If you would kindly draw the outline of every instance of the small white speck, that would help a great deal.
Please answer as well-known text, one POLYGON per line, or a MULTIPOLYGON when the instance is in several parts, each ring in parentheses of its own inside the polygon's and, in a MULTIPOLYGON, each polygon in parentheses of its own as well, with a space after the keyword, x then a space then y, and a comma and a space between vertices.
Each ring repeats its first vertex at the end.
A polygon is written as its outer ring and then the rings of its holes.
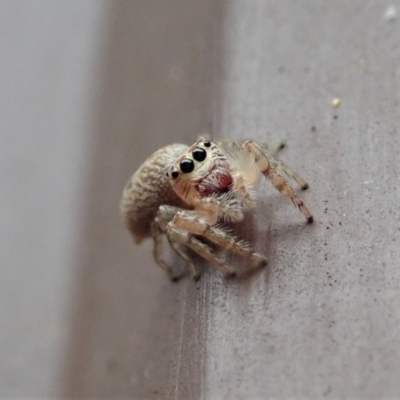
POLYGON ((371 181, 364 181, 363 183, 366 185, 373 183, 372 179, 371 181))
POLYGON ((346 196, 347 195, 347 191, 344 191, 344 195, 346 196))
POLYGON ((390 5, 392 6, 388 7, 384 14, 383 18, 388 21, 393 20, 395 20, 397 17, 397 10, 395 6, 394 5, 390 5))
POLYGON ((332 101, 332 106, 336 108, 340 106, 341 102, 341 99, 336 97, 337 98, 333 98, 332 101))
POLYGON ((347 215, 344 213, 343 216, 344 217, 347 215))

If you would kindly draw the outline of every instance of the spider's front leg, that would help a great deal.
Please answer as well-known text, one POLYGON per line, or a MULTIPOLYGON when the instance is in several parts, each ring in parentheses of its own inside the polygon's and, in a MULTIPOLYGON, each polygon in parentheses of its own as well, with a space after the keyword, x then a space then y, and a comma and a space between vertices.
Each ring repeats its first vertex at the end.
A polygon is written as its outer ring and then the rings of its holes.
MULTIPOLYGON (((207 220, 207 212, 199 212, 198 209, 207 210, 211 215, 219 214, 225 208, 223 202, 213 197, 202 199, 202 201, 196 206, 196 211, 182 211, 177 213, 174 218, 173 223, 179 228, 189 232, 194 235, 202 236, 213 243, 234 254, 240 255, 249 259, 258 266, 265 266, 267 263, 267 258, 253 250, 249 244, 241 240, 239 240, 228 231, 218 226, 214 225, 216 221, 207 220), (218 212, 211 213, 213 209, 218 210, 218 212)), ((233 214, 240 215, 242 220, 243 216, 242 211, 238 205, 238 211, 233 214)), ((231 274, 231 270, 225 272, 231 274)), ((232 210, 230 210, 230 217, 232 214, 232 210)), ((227 199, 223 197, 221 199, 227 199)))
POLYGON ((313 218, 310 212, 300 197, 296 193, 289 183, 279 174, 278 170, 285 172, 290 177, 297 181, 302 189, 306 189, 308 185, 300 176, 296 174, 287 166, 264 153, 258 144, 253 141, 249 140, 242 143, 242 149, 247 149, 254 158, 256 164, 265 177, 283 194, 289 197, 300 210, 303 214, 309 223, 313 223, 313 218))

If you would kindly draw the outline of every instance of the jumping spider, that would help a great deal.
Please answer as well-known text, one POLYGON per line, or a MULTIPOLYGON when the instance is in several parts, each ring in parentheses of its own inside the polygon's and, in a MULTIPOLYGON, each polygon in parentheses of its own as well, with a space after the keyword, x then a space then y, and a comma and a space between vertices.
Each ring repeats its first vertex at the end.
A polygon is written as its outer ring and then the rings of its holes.
POLYGON ((308 185, 303 179, 283 163, 267 155, 263 149, 282 148, 283 144, 273 145, 259 145, 252 140, 240 141, 222 140, 213 142, 202 136, 196 143, 189 147, 183 144, 171 144, 157 151, 145 161, 128 182, 123 192, 121 203, 121 214, 124 222, 131 233, 136 243, 140 243, 144 238, 151 236, 154 242, 153 254, 156 261, 166 272, 171 280, 178 280, 181 276, 176 276, 171 268, 162 257, 162 236, 165 234, 172 248, 188 265, 191 277, 196 280, 200 277, 200 273, 190 257, 182 248, 186 246, 219 268, 227 275, 235 275, 235 270, 230 266, 210 247, 211 243, 238 255, 245 256, 254 263, 261 266, 267 264, 267 258, 253 250, 250 245, 234 237, 224 226, 224 222, 237 222, 243 220, 245 211, 254 209, 256 205, 256 195, 254 187, 260 172, 283 194, 289 197, 300 210, 309 223, 313 222, 313 218, 309 211, 290 185, 282 176, 283 174, 297 182, 301 189, 307 189, 308 185))

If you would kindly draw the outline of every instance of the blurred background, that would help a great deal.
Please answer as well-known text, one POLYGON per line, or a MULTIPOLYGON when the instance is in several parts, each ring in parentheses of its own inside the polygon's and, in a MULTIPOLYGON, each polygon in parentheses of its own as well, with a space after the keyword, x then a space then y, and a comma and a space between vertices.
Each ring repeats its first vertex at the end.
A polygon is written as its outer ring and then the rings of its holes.
MULTIPOLYGON (((227 399, 301 398, 399 398, 400 361, 400 279, 399 144, 400 56, 399 1, 365 0, 323 2, 316 0, 169 0, 1 1, 0 6, 0 189, 0 398, 227 399), (280 156, 310 183, 310 190, 301 194, 315 217, 314 225, 305 224, 300 213, 265 182, 259 187, 259 203, 254 221, 244 229, 270 261, 266 270, 228 282, 215 269, 204 264, 205 274, 197 284, 187 279, 173 285, 154 262, 150 241, 136 247, 119 221, 118 205, 124 184, 149 154, 171 142, 192 143, 201 132, 232 138, 250 138, 263 142, 285 140, 288 146, 280 156), (341 98, 339 108, 332 105, 333 98, 341 98)), ((182 265, 171 253, 172 262, 182 265)))

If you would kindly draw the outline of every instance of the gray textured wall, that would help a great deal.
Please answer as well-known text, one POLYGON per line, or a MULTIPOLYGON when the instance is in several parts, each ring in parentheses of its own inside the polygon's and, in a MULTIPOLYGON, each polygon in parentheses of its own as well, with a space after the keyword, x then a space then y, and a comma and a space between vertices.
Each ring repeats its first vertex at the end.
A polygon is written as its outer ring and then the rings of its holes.
POLYGON ((346 398, 400 398, 399 282, 400 278, 399 103, 400 20, 383 18, 390 4, 400 9, 400 3, 366 0, 323 2, 316 0, 269 0, 73 1, 63 2, 37 1, 0 2, 0 48, 2 55, 0 107, 0 345, 0 397, 181 399, 346 398), (261 140, 285 140, 289 146, 280 156, 311 183, 303 198, 315 216, 315 223, 307 226, 296 209, 264 182, 259 187, 259 205, 252 225, 243 230, 271 260, 266 270, 228 283, 211 266, 196 285, 188 279, 172 285, 151 259, 151 242, 136 248, 118 221, 118 201, 125 182, 149 153, 172 141, 191 143, 200 131, 220 136, 261 140), (340 108, 332 108, 331 99, 337 96, 343 100, 340 108))

